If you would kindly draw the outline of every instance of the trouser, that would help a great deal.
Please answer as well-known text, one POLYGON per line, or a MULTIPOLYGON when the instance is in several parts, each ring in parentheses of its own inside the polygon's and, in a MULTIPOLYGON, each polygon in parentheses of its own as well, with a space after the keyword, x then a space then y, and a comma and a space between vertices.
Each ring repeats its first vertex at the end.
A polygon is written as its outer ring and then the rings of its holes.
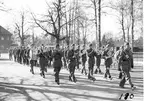
POLYGON ((75 76, 74 72, 75 74, 75 66, 76 66, 75 62, 76 64, 75 59, 74 61, 70 61, 68 65, 69 70, 70 74, 69 76, 69 80, 73 80, 71 79, 76 80, 75 76))
POLYGON ((45 68, 45 64, 44 63, 40 63, 40 68, 41 74, 40 72, 41 76, 45 77, 45 72, 44 74, 45 68))
POLYGON ((65 66, 67 66, 66 59, 67 58, 63 57, 63 64, 64 68, 68 68, 65 66))
POLYGON ((59 82, 59 75, 61 68, 62 67, 54 67, 54 70, 55 82, 59 82))
POLYGON ((30 67, 31 67, 30 71, 34 74, 34 70, 33 67, 37 65, 36 64, 37 60, 30 60, 30 67))
POLYGON ((12 60, 12 56, 13 55, 9 54, 9 60, 12 60))
POLYGON ((123 71, 124 75, 123 77, 127 78, 127 80, 128 80, 131 87, 133 87, 133 85, 131 79, 130 72, 128 71, 123 71))
POLYGON ((77 69, 79 69, 79 57, 78 59, 77 57, 76 62, 77 69))
POLYGON ((29 60, 27 56, 26 60, 26 64, 29 65, 29 60))
POLYGON ((86 75, 86 72, 87 74, 85 65, 86 61, 83 61, 82 64, 83 69, 82 67, 82 74, 84 71, 86 75))
POLYGON ((22 64, 22 56, 20 56, 19 59, 20 59, 19 63, 22 64))
POLYGON ((97 73, 99 69, 99 73, 101 73, 100 65, 101 63, 101 59, 97 61, 96 62, 97 66, 96 64, 97 67, 95 71, 95 73, 97 73))
POLYGON ((111 77, 110 70, 110 66, 106 66, 106 69, 104 77, 106 78, 108 75, 110 79, 111 77))
POLYGON ((89 69, 88 77, 93 76, 94 66, 94 64, 93 63, 89 64, 88 70, 89 69))
POLYGON ((16 63, 17 59, 16 55, 14 55, 14 56, 14 60, 16 63))

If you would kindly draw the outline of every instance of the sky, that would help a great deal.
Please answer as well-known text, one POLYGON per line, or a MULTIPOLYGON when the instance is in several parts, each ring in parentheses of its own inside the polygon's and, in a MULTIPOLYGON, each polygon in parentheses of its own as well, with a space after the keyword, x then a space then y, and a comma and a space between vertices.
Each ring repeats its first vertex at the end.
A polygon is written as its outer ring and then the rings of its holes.
MULTIPOLYGON (((45 0, 3 0, 3 1, 7 7, 11 8, 12 10, 8 13, 4 12, 0 12, 0 17, 1 17, 0 21, 0 25, 4 27, 8 27, 8 26, 10 27, 14 24, 15 20, 16 18, 17 20, 17 14, 16 12, 20 11, 22 8, 25 9, 29 10, 35 13, 36 14, 44 14, 46 11, 46 4, 45 0)), ((118 34, 119 30, 119 25, 116 23, 117 21, 115 17, 111 15, 105 15, 103 14, 101 18, 102 25, 101 26, 101 30, 102 34, 108 32, 112 32, 115 37, 118 34)), ((88 39, 90 41, 95 39, 95 27, 93 28, 87 31, 89 32, 87 33, 92 33, 90 34, 89 34, 88 39)), ((41 33, 37 33, 38 36, 41 33)), ((48 2, 52 0, 47 0, 48 2)))

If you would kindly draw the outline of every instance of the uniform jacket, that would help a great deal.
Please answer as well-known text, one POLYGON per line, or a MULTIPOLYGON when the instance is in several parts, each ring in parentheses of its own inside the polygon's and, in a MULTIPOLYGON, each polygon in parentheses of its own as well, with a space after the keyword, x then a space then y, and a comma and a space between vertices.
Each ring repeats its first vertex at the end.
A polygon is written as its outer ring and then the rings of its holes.
POLYGON ((61 60, 63 56, 63 55, 62 51, 56 50, 53 52, 53 66, 56 67, 62 67, 62 60, 61 60))

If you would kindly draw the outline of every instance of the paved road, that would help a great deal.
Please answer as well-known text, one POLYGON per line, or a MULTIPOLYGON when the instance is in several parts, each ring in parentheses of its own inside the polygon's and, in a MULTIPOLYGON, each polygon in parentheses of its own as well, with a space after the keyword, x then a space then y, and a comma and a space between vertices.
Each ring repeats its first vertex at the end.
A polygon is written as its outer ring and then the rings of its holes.
MULTIPOLYGON (((54 82, 53 69, 49 68, 45 79, 39 76, 39 68, 35 68, 35 75, 32 75, 29 71, 30 67, 22 65, 6 59, 7 57, 8 56, 4 55, 5 58, 0 58, 0 101, 119 101, 118 99, 122 93, 131 93, 135 94, 133 99, 128 99, 128 101, 143 101, 143 66, 142 61, 135 61, 135 67, 132 71, 131 73, 133 82, 136 86, 137 87, 135 91, 131 91, 128 82, 126 84, 124 89, 119 88, 118 83, 119 83, 119 79, 117 79, 118 73, 116 69, 114 68, 110 69, 113 76, 113 80, 107 80, 103 78, 103 75, 99 74, 94 75, 97 80, 96 82, 89 81, 86 76, 81 74, 80 71, 76 71, 76 76, 78 80, 78 82, 77 83, 69 82, 68 79, 68 72, 66 69, 62 69, 60 75, 60 85, 58 85, 54 82)), ((105 71, 103 66, 101 66, 103 72, 105 71)))

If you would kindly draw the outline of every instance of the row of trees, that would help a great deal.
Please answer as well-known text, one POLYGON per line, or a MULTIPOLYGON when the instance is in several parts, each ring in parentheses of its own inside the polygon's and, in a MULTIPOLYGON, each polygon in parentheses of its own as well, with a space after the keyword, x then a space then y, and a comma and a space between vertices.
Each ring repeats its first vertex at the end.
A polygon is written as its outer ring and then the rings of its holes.
MULTIPOLYGON (((65 43, 69 46, 70 43, 75 43, 79 45, 81 43, 86 44, 87 42, 87 36, 91 33, 87 32, 90 27, 91 26, 95 26, 95 30, 96 40, 97 47, 101 47, 104 43, 101 38, 102 34, 101 33, 101 17, 104 13, 107 14, 112 14, 112 15, 117 17, 118 19, 118 23, 121 27, 120 31, 121 31, 124 42, 128 41, 132 43, 132 47, 133 47, 134 41, 134 34, 139 33, 137 32, 143 33, 142 14, 143 7, 142 0, 111 0, 107 2, 104 0, 56 0, 51 2, 46 2, 47 8, 47 12, 44 14, 39 15, 23 10, 19 13, 20 17, 19 20, 15 20, 14 27, 14 33, 18 35, 18 37, 20 40, 22 45, 24 45, 26 40, 30 38, 30 33, 34 33, 35 33, 33 29, 38 28, 42 29, 43 32, 45 37, 47 36, 51 38, 52 39, 54 39, 57 44, 64 43, 65 43), (86 14, 91 14, 84 10, 91 9, 93 14, 94 15, 90 18, 91 17, 86 14), (115 11, 115 13, 105 12, 104 8, 107 8, 115 11)), ((35 39, 33 34, 33 38, 31 39, 35 39)), ((0 11, 1 9, 1 4, 0 6, 0 11)))

